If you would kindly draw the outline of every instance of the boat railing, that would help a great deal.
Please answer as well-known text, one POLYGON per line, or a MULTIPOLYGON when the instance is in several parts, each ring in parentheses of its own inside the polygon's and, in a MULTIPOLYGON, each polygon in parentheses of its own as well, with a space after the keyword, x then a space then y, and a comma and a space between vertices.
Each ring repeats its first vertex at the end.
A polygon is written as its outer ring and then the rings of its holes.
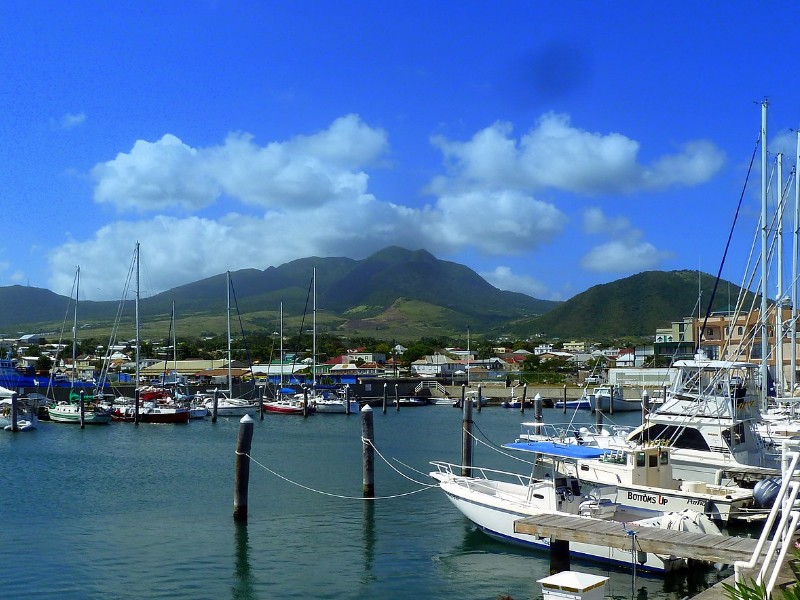
POLYGON ((461 465, 439 461, 431 461, 430 464, 436 467, 438 472, 449 477, 458 479, 458 482, 470 487, 476 487, 483 491, 487 490, 485 482, 490 482, 502 484, 507 483, 528 486, 533 482, 538 480, 532 478, 521 474, 489 468, 461 465), (471 472, 471 476, 467 478, 461 477, 460 473, 466 471, 471 472))
POLYGON ((800 481, 798 481, 798 462, 800 462, 800 447, 787 441, 783 445, 781 486, 764 525, 751 559, 747 561, 735 561, 734 566, 735 582, 742 582, 746 571, 754 569, 760 563, 760 569, 755 580, 758 585, 765 585, 766 597, 770 597, 788 550, 794 546, 793 538, 800 518, 800 511, 796 507, 800 481), (766 555, 762 560, 763 548, 769 543, 766 555), (780 520, 773 533, 773 528, 780 515, 780 520), (772 540, 768 539, 772 533, 772 540))

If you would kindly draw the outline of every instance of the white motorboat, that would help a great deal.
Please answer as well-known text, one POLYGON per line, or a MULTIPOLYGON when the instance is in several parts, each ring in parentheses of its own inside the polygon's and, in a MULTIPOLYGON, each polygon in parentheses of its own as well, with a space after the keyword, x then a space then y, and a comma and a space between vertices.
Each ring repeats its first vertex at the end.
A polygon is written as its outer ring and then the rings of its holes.
MULTIPOLYGON (((620 522, 620 528, 626 524, 720 534, 719 528, 709 519, 697 511, 666 512, 623 505, 607 499, 580 496, 579 481, 571 477, 546 478, 542 479, 491 469, 471 467, 469 476, 459 474, 464 467, 444 462, 432 461, 437 470, 430 473, 453 504, 469 519, 487 534, 501 541, 533 548, 549 549, 550 538, 514 532, 514 523, 526 517, 543 514, 564 515, 591 520, 602 519, 620 522)), ((649 572, 665 572, 687 567, 688 558, 664 555, 612 548, 599 544, 570 542, 570 555, 649 572)))
POLYGON ((756 507, 753 490, 732 485, 716 485, 698 481, 684 481, 673 478, 670 450, 667 446, 648 445, 597 447, 551 441, 532 441, 520 439, 513 443, 503 445, 504 448, 534 454, 534 476, 569 475, 579 482, 581 493, 630 506, 676 512, 688 509, 701 512, 716 522, 725 523, 733 519, 751 520, 756 514, 765 515, 769 507, 756 507), (756 508, 764 509, 757 513, 756 508))
POLYGON ((628 436, 629 441, 640 443, 655 443, 670 446, 674 477, 689 481, 703 481, 715 485, 730 480, 742 485, 767 478, 780 476, 779 454, 758 434, 757 425, 761 420, 757 379, 759 366, 752 363, 708 359, 699 353, 693 360, 682 360, 675 363, 676 375, 664 401, 646 417, 645 421, 628 436))

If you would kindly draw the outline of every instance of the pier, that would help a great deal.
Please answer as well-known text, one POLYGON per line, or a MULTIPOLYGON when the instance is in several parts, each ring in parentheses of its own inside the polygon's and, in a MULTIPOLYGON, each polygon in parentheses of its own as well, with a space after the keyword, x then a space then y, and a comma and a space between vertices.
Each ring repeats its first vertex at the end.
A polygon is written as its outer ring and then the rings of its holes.
POLYGON ((635 535, 637 549, 647 552, 680 556, 688 556, 701 561, 732 564, 736 561, 746 561, 751 558, 758 542, 757 539, 740 537, 697 533, 640 526, 596 519, 547 513, 521 519, 515 522, 514 532, 561 540, 596 544, 600 539, 602 544, 611 547, 625 549, 631 548, 631 530, 635 535))

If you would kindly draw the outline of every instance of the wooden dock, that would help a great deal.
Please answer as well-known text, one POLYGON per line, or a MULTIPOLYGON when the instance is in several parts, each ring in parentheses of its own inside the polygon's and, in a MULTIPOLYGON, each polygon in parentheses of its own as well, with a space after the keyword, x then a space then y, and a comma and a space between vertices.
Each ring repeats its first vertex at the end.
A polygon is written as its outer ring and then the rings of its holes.
POLYGON ((597 544, 616 548, 631 549, 631 531, 635 532, 637 549, 645 552, 674 555, 709 562, 732 564, 736 561, 749 561, 756 548, 758 539, 720 535, 696 533, 633 525, 635 524, 547 513, 518 520, 514 525, 514 532, 561 540, 597 544))

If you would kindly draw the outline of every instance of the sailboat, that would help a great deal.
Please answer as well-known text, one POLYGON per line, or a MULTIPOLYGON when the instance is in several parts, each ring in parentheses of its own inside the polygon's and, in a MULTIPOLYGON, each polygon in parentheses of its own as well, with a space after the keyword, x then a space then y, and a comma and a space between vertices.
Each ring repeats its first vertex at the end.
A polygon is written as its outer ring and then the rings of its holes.
MULTIPOLYGON (((64 423, 107 424, 111 421, 111 415, 109 411, 99 406, 90 395, 87 401, 83 403, 83 392, 73 388, 70 392, 68 401, 55 402, 49 405, 47 411, 50 421, 64 423)), ((80 272, 80 267, 77 267, 75 278, 75 302, 73 322, 72 367, 73 372, 71 380, 75 382, 75 376, 77 349, 77 324, 80 272)))
POLYGON ((315 411, 314 407, 308 404, 308 399, 303 394, 299 394, 292 388, 284 387, 283 371, 284 367, 283 330, 283 306, 281 302, 280 313, 280 383, 274 399, 269 400, 265 398, 261 400, 264 411, 278 414, 297 415, 309 414, 315 411))
MULTIPOLYGON (((234 398, 232 388, 232 379, 231 318, 231 288, 232 284, 230 271, 226 271, 226 277, 227 321, 227 382, 228 386, 227 391, 216 398, 216 412, 217 416, 243 416, 247 414, 254 414, 258 412, 259 408, 258 402, 243 398, 234 398)), ((212 398, 205 401, 205 406, 208 410, 213 411, 215 400, 212 398)))
POLYGON ((136 242, 134 258, 136 287, 135 292, 135 380, 139 393, 140 407, 130 401, 113 409, 111 414, 113 421, 119 421, 149 423, 188 423, 190 415, 188 408, 176 405, 169 391, 164 388, 139 387, 140 377, 140 335, 139 302, 140 295, 139 280, 140 244, 136 242))

